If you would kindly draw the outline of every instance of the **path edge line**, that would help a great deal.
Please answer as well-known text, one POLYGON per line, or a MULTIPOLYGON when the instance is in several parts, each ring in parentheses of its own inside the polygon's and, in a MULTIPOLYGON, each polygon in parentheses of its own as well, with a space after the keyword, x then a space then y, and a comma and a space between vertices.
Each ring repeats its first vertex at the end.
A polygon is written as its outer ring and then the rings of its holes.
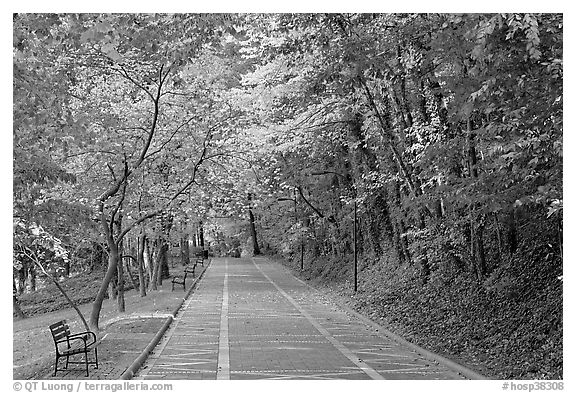
POLYGON ((229 332, 229 321, 228 317, 229 309, 229 299, 228 276, 228 258, 225 259, 224 282, 222 292, 222 304, 221 309, 219 334, 218 351, 217 363, 216 380, 230 380, 230 355, 229 332))
POLYGON ((373 380, 385 380, 385 377, 365 362, 364 362, 345 345, 342 343, 335 337, 318 321, 311 315, 294 299, 287 293, 262 270, 255 261, 255 257, 251 258, 252 262, 257 269, 296 309, 332 344, 342 355, 348 359, 373 380))
POLYGON ((354 316, 375 329, 378 335, 385 336, 400 344, 407 346, 426 358, 441 364, 454 371, 472 380, 488 380, 491 379, 440 355, 423 348, 409 341, 397 334, 389 330, 383 326, 354 310, 345 304, 335 303, 332 298, 318 289, 294 275, 290 268, 278 262, 265 258, 270 262, 278 265, 285 269, 297 280, 311 289, 327 298, 333 305, 354 316))
POLYGON ((212 263, 212 259, 210 259, 205 269, 203 269, 196 280, 192 284, 185 296, 173 310, 163 325, 143 351, 134 361, 122 374, 119 379, 122 380, 131 380, 147 359, 149 355, 157 345, 164 335, 172 323, 175 317, 178 313, 187 299, 189 298, 199 282, 212 263))

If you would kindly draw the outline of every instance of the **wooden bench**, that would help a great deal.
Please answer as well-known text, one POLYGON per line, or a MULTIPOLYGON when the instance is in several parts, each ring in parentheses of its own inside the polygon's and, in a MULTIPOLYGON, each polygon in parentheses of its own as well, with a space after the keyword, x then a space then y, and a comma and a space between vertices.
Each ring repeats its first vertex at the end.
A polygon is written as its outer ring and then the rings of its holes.
POLYGON ((49 326, 54 341, 56 354, 55 366, 53 376, 56 376, 57 371, 67 371, 69 364, 86 364, 86 376, 89 376, 89 364, 93 364, 97 370, 98 368, 97 342, 95 333, 89 331, 75 334, 71 334, 70 328, 64 319, 49 326), (84 354, 84 361, 70 361, 70 357, 76 355, 84 354), (60 369, 58 367, 59 360, 64 357, 66 358, 66 363, 64 368, 60 369), (90 362, 88 353, 94 350, 94 360, 90 362))
POLYGON ((203 267, 205 262, 209 262, 210 260, 209 254, 209 250, 202 250, 202 251, 195 254, 196 258, 195 264, 201 264, 203 267))
POLYGON ((182 285, 184 291, 186 288, 186 279, 188 274, 191 274, 193 278, 194 276, 195 278, 195 268, 196 264, 189 266, 185 268, 183 276, 178 275, 173 277, 172 282, 172 291, 174 291, 174 288, 175 284, 182 285))

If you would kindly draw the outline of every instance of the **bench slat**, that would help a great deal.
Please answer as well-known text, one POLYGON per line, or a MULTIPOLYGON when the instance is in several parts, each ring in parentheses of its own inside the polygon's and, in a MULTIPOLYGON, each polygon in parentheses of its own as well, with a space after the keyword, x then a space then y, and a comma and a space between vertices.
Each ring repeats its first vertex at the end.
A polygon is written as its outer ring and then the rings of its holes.
POLYGON ((54 340, 56 341, 60 341, 70 335, 70 331, 69 327, 64 320, 53 324, 49 327, 54 340))
POLYGON ((49 326, 50 329, 52 330, 60 328, 65 328, 67 325, 65 320, 63 320, 49 326))
POLYGON ((59 326, 55 328, 52 328, 51 331, 55 334, 59 334, 63 332, 69 332, 69 330, 68 326, 64 325, 63 326, 59 326))

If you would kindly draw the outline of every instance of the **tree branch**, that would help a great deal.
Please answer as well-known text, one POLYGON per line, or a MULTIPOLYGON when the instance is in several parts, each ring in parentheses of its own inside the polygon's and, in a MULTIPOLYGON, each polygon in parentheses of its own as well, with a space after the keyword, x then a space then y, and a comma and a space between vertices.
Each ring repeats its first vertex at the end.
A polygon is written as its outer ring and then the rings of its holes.
POLYGON ((196 114, 195 116, 194 116, 190 118, 175 129, 175 130, 171 135, 165 142, 161 144, 159 148, 149 154, 145 157, 146 159, 160 152, 167 144, 171 142, 171 141, 178 132, 179 131, 185 126, 189 124, 194 118, 197 118, 196 114))
POLYGON ((304 195, 301 187, 299 186, 296 187, 296 188, 304 201, 320 218, 324 218, 325 216, 315 207, 310 203, 304 195))
POLYGON ((150 91, 144 86, 129 75, 126 69, 120 64, 119 66, 122 72, 121 71, 117 69, 118 72, 136 86, 140 88, 142 90, 154 101, 154 97, 150 91))
POLYGON ((139 218, 137 220, 130 224, 121 232, 116 240, 116 243, 120 244, 120 242, 125 236, 128 232, 141 223, 159 214, 163 211, 164 208, 163 208, 147 214, 146 215, 139 218))
POLYGON ((113 225, 115 218, 116 215, 121 208, 122 205, 125 199, 126 191, 128 180, 126 177, 126 173, 128 170, 128 168, 126 160, 124 162, 125 166, 124 171, 124 175, 126 179, 123 184, 121 195, 121 197, 112 213, 111 212, 110 221, 110 228, 111 234, 113 231, 113 225))
POLYGON ((190 181, 177 192, 169 201, 169 203, 176 199, 180 195, 186 191, 190 186, 196 182, 195 180, 198 169, 206 157, 208 146, 209 141, 211 138, 211 131, 209 130, 206 135, 203 141, 203 149, 199 159, 195 164, 193 168, 192 175, 190 181))

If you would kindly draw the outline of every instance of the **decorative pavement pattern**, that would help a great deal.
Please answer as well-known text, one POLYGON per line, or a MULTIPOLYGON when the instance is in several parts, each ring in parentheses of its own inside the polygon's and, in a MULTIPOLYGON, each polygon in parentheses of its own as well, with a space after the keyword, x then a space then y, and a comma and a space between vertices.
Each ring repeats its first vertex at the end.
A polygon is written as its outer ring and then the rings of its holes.
POLYGON ((373 328, 341 310, 319 293, 294 277, 283 268, 263 258, 217 259, 212 263, 193 294, 186 302, 169 330, 134 379, 315 379, 464 379, 461 375, 420 355, 412 350, 376 333, 373 328))

